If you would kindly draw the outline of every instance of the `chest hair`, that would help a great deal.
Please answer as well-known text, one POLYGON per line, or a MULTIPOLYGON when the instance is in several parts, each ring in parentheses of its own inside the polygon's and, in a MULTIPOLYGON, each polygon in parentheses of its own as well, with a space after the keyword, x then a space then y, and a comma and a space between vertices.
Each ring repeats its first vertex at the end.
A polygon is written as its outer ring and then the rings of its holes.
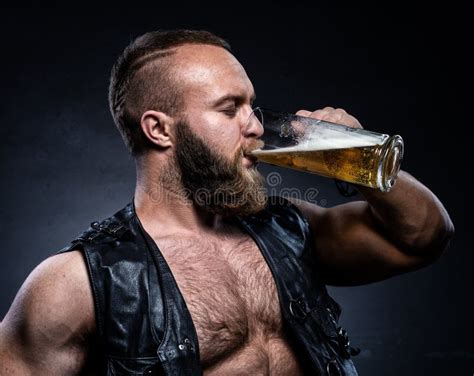
POLYGON ((268 339, 281 336, 281 319, 276 287, 270 270, 255 242, 247 235, 241 233, 217 238, 189 237, 171 237, 156 239, 158 245, 170 267, 187 304, 197 331, 203 366, 213 363, 244 346, 255 338, 268 339))

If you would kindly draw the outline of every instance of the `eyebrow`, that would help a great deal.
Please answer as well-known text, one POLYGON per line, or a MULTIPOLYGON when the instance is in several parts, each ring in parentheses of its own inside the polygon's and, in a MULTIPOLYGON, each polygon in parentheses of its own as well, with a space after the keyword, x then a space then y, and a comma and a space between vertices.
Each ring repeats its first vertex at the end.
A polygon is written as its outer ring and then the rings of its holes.
MULTIPOLYGON (((241 103, 245 102, 247 96, 241 95, 228 94, 212 102, 212 106, 216 107, 223 104, 224 103, 229 101, 237 103, 241 103)), ((250 99, 251 104, 252 103, 256 100, 256 95, 257 94, 253 93, 250 99)))

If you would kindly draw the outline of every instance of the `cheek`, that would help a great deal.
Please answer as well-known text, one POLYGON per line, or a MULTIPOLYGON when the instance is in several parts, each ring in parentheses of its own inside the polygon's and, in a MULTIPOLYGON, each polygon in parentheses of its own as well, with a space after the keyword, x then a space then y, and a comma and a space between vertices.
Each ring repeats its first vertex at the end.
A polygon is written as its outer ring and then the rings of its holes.
POLYGON ((242 133, 238 126, 230 121, 226 121, 219 116, 214 114, 207 114, 202 112, 194 117, 194 123, 196 131, 204 137, 208 145, 214 150, 225 155, 232 156, 240 146, 241 142, 242 133))
POLYGON ((238 127, 221 124, 216 127, 209 129, 208 136, 208 142, 217 150, 227 155, 231 155, 240 147, 241 143, 241 133, 238 127))

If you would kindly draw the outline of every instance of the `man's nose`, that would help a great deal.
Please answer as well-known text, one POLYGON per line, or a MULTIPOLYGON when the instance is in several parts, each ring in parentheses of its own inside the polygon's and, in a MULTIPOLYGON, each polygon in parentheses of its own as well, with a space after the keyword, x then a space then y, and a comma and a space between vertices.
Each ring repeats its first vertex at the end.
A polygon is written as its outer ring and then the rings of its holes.
POLYGON ((255 137, 257 138, 262 136, 264 132, 262 121, 262 117, 258 115, 260 115, 260 111, 258 107, 252 109, 246 120, 244 127, 244 136, 249 137, 255 137))

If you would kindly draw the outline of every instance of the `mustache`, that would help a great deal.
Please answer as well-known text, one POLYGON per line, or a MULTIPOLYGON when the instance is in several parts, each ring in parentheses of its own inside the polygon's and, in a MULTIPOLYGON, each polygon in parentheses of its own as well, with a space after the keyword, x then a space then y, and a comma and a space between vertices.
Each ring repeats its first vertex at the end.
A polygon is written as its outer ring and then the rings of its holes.
POLYGON ((264 147, 264 143, 262 140, 254 139, 253 139, 246 145, 241 147, 241 154, 244 155, 248 155, 255 150, 260 149, 264 147))

